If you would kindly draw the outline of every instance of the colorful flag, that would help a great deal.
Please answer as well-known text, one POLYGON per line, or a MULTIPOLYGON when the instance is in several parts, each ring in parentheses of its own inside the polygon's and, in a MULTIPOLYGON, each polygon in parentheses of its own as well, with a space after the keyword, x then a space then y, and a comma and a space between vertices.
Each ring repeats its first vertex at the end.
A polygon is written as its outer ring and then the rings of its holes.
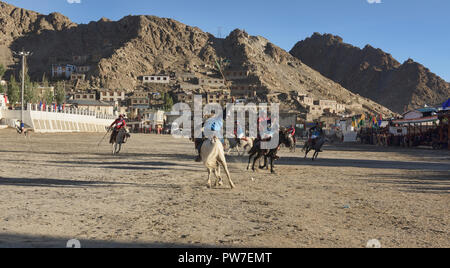
POLYGON ((363 113, 360 119, 359 125, 362 126, 366 125, 365 124, 366 115, 364 114, 363 113))
POLYGON ((381 127, 383 119, 382 115, 380 114, 379 113, 378 126, 381 127))

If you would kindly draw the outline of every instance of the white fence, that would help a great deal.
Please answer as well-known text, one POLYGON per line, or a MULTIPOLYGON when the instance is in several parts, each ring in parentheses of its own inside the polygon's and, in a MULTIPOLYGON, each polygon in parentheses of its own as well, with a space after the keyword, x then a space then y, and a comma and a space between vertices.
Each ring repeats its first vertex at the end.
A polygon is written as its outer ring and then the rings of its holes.
MULTIPOLYGON (((97 114, 86 110, 72 109, 68 109, 61 111, 54 110, 53 107, 47 107, 45 111, 40 110, 38 106, 29 104, 27 108, 23 113, 23 120, 25 124, 32 128, 35 132, 42 133, 73 132, 105 132, 116 117, 113 115, 97 114)), ((14 127, 15 122, 21 119, 22 110, 14 110, 0 109, 0 118, 9 126, 14 127)))

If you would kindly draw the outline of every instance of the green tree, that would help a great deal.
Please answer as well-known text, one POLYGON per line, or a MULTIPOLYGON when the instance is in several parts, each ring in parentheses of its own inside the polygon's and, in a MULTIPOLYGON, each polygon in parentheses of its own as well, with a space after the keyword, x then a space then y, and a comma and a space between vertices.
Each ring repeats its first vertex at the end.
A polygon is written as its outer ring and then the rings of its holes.
POLYGON ((42 78, 42 82, 41 82, 43 87, 49 87, 49 83, 46 77, 45 73, 44 73, 42 78))
POLYGON ((24 102, 27 103, 32 103, 36 102, 38 97, 37 96, 35 87, 34 83, 32 83, 30 78, 28 74, 26 73, 25 73, 24 92, 24 102))
POLYGON ((24 101, 27 103, 36 103, 38 100, 38 96, 36 92, 36 85, 33 83, 28 81, 28 82, 25 83, 24 96, 24 101))
POLYGON ((62 82, 58 82, 56 85, 55 92, 55 99, 57 103, 57 105, 61 105, 65 102, 66 98, 66 94, 63 83, 62 82))
POLYGON ((19 102, 20 96, 20 87, 15 78, 14 75, 11 75, 9 84, 8 85, 7 93, 9 101, 11 105, 14 105, 19 102))
POLYGON ((44 94, 43 97, 42 101, 46 103, 47 105, 52 103, 54 99, 54 94, 51 90, 47 89, 44 94))
POLYGON ((171 96, 167 93, 163 93, 163 96, 164 108, 166 111, 170 111, 172 109, 173 105, 173 100, 171 96))

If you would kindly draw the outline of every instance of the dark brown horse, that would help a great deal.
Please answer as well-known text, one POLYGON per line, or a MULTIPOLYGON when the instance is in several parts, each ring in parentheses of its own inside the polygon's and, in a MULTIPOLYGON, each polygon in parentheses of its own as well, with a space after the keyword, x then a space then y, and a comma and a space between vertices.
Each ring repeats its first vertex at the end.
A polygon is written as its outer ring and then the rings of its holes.
POLYGON ((279 149, 282 144, 289 148, 292 146, 292 139, 289 139, 289 133, 284 129, 280 129, 279 134, 279 142, 277 147, 272 149, 261 149, 261 140, 256 140, 252 148, 249 153, 250 154, 247 169, 248 171, 250 167, 251 160, 254 156, 252 170, 255 171, 255 163, 262 157, 264 157, 264 162, 265 162, 264 166, 260 166, 260 170, 261 169, 268 167, 267 160, 270 159, 271 173, 274 173, 274 166, 273 162, 278 159, 277 153, 279 149))

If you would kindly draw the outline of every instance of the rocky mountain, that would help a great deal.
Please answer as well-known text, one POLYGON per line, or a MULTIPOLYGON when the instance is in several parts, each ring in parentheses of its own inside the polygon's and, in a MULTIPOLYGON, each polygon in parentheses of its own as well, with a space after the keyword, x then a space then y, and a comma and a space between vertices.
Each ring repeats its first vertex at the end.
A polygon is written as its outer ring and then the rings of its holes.
POLYGON ((445 81, 420 64, 410 59, 402 64, 397 61, 389 54, 379 49, 374 48, 369 45, 361 49, 345 43, 341 37, 328 34, 323 35, 316 33, 313 36, 297 43, 290 52, 294 56, 327 77, 353 92, 383 105, 396 112, 401 113, 406 109, 411 109, 421 107, 425 105, 436 105, 441 103, 450 96, 450 84, 445 81))
POLYGON ((97 55, 90 60, 91 69, 87 76, 89 84, 94 87, 123 88, 131 91, 140 83, 138 78, 143 75, 164 72, 182 72, 189 70, 198 73, 210 71, 216 67, 216 61, 227 60, 228 68, 250 71, 249 81, 268 90, 262 99, 271 94, 288 106, 300 108, 291 92, 303 93, 319 99, 329 99, 348 104, 360 104, 361 109, 356 108, 355 112, 366 111, 390 115, 391 111, 374 102, 350 92, 343 87, 318 73, 287 52, 262 37, 249 35, 243 30, 234 30, 226 39, 218 38, 197 28, 186 25, 171 19, 148 16, 128 16, 116 22, 104 19, 86 24, 76 24, 60 14, 43 15, 22 9, 0 2, 0 30, 3 34, 0 38, 0 63, 6 63, 12 71, 16 68, 10 50, 19 50, 23 48, 34 53, 29 59, 29 71, 32 77, 39 79, 45 73, 49 76, 52 61, 69 62, 74 55, 97 55))

